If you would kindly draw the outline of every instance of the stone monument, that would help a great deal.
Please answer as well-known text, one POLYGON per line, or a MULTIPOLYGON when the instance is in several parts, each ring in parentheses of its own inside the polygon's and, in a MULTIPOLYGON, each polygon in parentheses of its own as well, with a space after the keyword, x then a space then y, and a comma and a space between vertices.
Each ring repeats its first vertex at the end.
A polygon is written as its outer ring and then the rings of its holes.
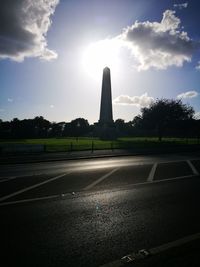
POLYGON ((107 67, 106 66, 103 70, 102 88, 101 95, 101 100, 100 113, 99 124, 113 124, 113 120, 112 105, 112 99, 111 86, 110 69, 107 67))
POLYGON ((111 82, 110 69, 106 66, 103 70, 102 86, 101 95, 100 111, 100 115, 98 123, 95 124, 95 135, 100 137, 102 139, 108 140, 112 140, 116 138, 116 131, 113 119, 112 105, 112 101, 111 82))

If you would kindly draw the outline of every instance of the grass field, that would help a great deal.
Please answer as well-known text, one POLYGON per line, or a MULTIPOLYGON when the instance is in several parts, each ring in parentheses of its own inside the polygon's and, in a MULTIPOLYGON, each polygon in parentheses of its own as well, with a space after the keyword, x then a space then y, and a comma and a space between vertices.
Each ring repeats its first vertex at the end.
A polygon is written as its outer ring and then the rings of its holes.
POLYGON ((180 138, 163 138, 162 142, 158 142, 158 138, 154 137, 128 137, 120 138, 116 140, 112 141, 104 141, 97 138, 86 138, 81 137, 79 138, 55 138, 33 139, 18 139, 0 140, 0 145, 4 145, 6 144, 10 145, 21 144, 38 144, 45 145, 46 151, 62 151, 81 150, 104 149, 131 148, 159 146, 178 145, 194 144, 198 144, 200 140, 190 138, 186 139, 180 138))

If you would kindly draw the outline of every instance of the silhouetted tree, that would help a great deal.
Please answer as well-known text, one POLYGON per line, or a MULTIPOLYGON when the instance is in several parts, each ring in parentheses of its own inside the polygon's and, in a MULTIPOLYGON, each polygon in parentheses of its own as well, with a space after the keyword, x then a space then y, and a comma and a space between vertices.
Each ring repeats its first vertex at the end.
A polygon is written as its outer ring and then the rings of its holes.
MULTIPOLYGON (((132 121, 126 122, 122 119, 117 119, 115 122, 115 126, 117 130, 117 136, 153 136, 157 135, 160 141, 164 134, 169 136, 190 137, 195 137, 200 139, 200 120, 193 118, 194 112, 193 108, 182 103, 181 100, 175 100, 161 99, 150 105, 150 107, 141 109, 141 115, 136 116, 132 121)), ((95 134, 96 128, 96 124, 90 125, 86 119, 80 118, 75 119, 68 123, 62 122, 57 123, 55 122, 50 122, 41 116, 38 116, 33 119, 27 119, 19 120, 17 117, 10 121, 2 121, 0 118, 0 138, 4 139, 13 138, 37 138, 54 137, 69 136, 73 137, 86 136, 100 136, 95 134)))
POLYGON ((90 132, 90 128, 89 124, 87 120, 83 118, 78 118, 74 120, 73 119, 70 123, 66 123, 64 129, 63 135, 66 136, 74 136, 76 137, 83 136, 89 133, 90 132))
POLYGON ((117 134, 118 136, 122 136, 127 135, 127 129, 125 121, 122 119, 118 119, 114 121, 116 129, 117 130, 117 134))
POLYGON ((0 124, 0 138, 9 138, 11 134, 11 123, 8 121, 1 121, 0 124))
POLYGON ((50 126, 48 136, 51 137, 59 137, 63 136, 64 126, 65 128, 65 122, 61 122, 57 123, 54 122, 50 124, 52 125, 50 126))
POLYGON ((83 118, 78 118, 76 119, 71 121, 71 134, 76 137, 86 135, 84 134, 88 133, 89 129, 89 125, 88 121, 83 118))
POLYGON ((48 135, 48 131, 50 127, 50 122, 47 120, 42 117, 44 116, 36 116, 33 120, 35 131, 36 136, 39 137, 47 137, 48 135))
POLYGON ((147 130, 151 130, 156 133, 160 141, 161 141, 164 134, 172 125, 178 123, 176 122, 183 121, 192 120, 194 113, 194 109, 190 106, 183 104, 181 100, 174 100, 162 99, 160 100, 156 100, 156 102, 152 103, 148 108, 146 107, 141 109, 141 115, 135 117, 133 121, 134 127, 140 129, 147 130))
POLYGON ((18 118, 14 118, 11 122, 10 124, 11 128, 11 136, 9 137, 16 138, 21 138, 22 136, 21 131, 22 133, 21 124, 22 124, 20 120, 18 118))

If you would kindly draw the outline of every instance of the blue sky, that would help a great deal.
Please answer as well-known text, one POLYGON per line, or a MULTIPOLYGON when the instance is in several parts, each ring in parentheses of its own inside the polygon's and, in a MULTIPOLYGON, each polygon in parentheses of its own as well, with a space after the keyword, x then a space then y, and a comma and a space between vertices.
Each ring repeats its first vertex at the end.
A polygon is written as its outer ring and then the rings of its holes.
POLYGON ((17 8, 11 4, 11 0, 4 0, 3 9, 9 10, 0 20, 1 24, 10 25, 0 30, 0 118, 4 120, 10 120, 16 117, 23 119, 41 115, 52 121, 70 121, 75 118, 82 117, 88 119, 90 123, 97 121, 99 117, 102 71, 103 64, 110 63, 111 72, 114 119, 121 118, 128 121, 140 112, 140 108, 148 105, 157 98, 182 98, 183 102, 192 105, 196 112, 200 112, 200 70, 197 65, 200 60, 199 12, 200 4, 197 0, 182 1, 136 0, 112 0, 106 1, 82 0, 51 0, 51 6, 44 6, 44 0, 39 0, 31 7, 32 17, 36 16, 34 22, 23 11, 18 15, 19 10, 25 8, 29 0, 19 0, 17 8), (11 23, 13 15, 16 19, 15 24, 11 23), (21 23, 23 16, 26 23, 21 23), (26 29, 32 35, 27 35, 26 29), (35 26, 35 20, 37 24, 37 30, 35 26), (38 10, 43 10, 39 14, 38 10))

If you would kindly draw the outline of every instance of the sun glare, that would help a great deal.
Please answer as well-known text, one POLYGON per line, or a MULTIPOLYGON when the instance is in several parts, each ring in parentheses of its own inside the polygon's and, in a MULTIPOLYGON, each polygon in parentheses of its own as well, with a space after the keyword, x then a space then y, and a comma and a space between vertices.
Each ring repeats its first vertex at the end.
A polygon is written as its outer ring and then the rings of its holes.
POLYGON ((95 78, 100 75, 102 75, 102 72, 103 68, 107 66, 113 70, 111 71, 117 71, 117 70, 119 66, 119 55, 120 45, 118 41, 113 39, 111 40, 107 39, 105 40, 99 41, 95 43, 90 44, 86 49, 83 54, 82 63, 85 70, 91 75, 95 78))

